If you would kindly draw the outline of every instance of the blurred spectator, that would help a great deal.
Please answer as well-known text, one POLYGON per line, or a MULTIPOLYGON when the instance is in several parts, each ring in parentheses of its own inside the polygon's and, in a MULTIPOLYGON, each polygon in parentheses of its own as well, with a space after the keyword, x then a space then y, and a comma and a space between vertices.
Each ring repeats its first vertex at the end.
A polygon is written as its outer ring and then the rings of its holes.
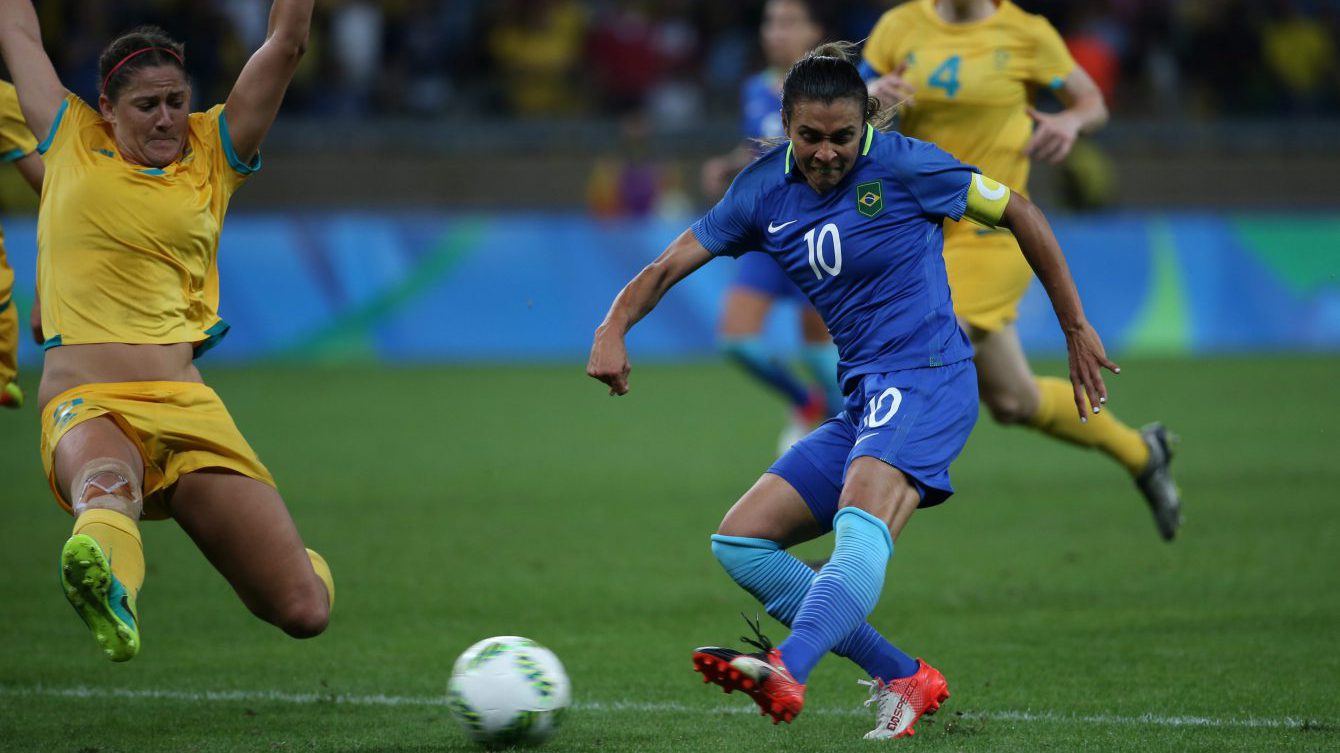
POLYGON ((679 217, 685 215, 690 204, 683 189, 681 177, 676 167, 666 161, 655 158, 652 151, 653 138, 646 113, 632 110, 620 118, 620 137, 618 152, 598 159, 593 166, 587 189, 587 205, 594 216, 607 219, 658 216, 679 217))
POLYGON ((1334 103, 1338 78, 1335 42, 1325 26, 1317 19, 1304 15, 1296 3, 1289 0, 1277 0, 1274 12, 1262 31, 1264 59, 1269 69, 1279 81, 1288 99, 1288 107, 1295 112, 1313 112, 1319 109, 1328 98, 1334 103))
POLYGON ((581 110, 581 100, 577 87, 587 24, 587 10, 575 0, 508 0, 497 4, 493 24, 487 35, 490 58, 502 90, 498 93, 506 111, 523 118, 570 114, 581 110))
MULTIPOLYGON (((363 116, 403 113, 462 116, 496 114, 536 118, 591 112, 611 116, 631 108, 646 108, 658 128, 692 127, 705 114, 728 118, 734 110, 737 85, 758 63, 756 29, 764 0, 350 0, 319 0, 307 57, 285 104, 285 112, 363 116)), ((1172 117, 1297 113, 1332 117, 1340 115, 1340 4, 1335 0, 1127 0, 1015 0, 1024 10, 1045 14, 1066 35, 1073 53, 1098 81, 1116 113, 1172 117)), ((157 23, 185 42, 198 106, 221 100, 248 54, 264 40, 270 0, 123 0, 114 4, 84 0, 36 0, 48 48, 64 80, 88 100, 96 99, 98 53, 116 34, 143 23, 157 23)), ((839 37, 860 41, 880 14, 898 0, 834 0, 824 6, 839 37)))

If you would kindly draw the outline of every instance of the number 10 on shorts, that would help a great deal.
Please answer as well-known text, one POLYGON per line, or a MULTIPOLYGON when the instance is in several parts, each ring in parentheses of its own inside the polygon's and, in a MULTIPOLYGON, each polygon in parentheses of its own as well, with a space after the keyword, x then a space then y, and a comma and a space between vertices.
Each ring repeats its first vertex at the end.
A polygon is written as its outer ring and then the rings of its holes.
POLYGON ((867 414, 865 422, 867 427, 872 429, 884 426, 892 419, 899 409, 902 399, 902 393, 896 388, 888 388, 879 395, 870 399, 868 403, 867 414))

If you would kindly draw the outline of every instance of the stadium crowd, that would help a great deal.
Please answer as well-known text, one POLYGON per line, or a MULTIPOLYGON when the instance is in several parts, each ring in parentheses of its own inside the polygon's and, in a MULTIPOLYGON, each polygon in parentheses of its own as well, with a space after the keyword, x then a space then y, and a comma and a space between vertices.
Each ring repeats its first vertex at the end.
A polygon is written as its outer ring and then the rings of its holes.
MULTIPOLYGON (((755 36, 763 0, 724 3, 693 0, 325 0, 319 3, 308 55, 291 90, 285 113, 367 118, 381 115, 554 117, 614 114, 642 108, 661 125, 687 124, 704 115, 730 116, 736 109, 738 83, 762 65, 755 36)), ((1082 4, 1057 0, 1017 0, 1023 9, 1044 14, 1061 30, 1078 62, 1093 75, 1117 112, 1162 117, 1340 115, 1340 3, 1335 0, 1101 0, 1082 4)), ((114 4, 67 0, 37 0, 43 31, 62 78, 87 97, 94 95, 99 40, 149 19, 185 41, 200 102, 220 101, 244 60, 265 35, 267 0, 127 0, 114 4)), ((885 0, 838 0, 830 4, 833 37, 864 39, 881 13, 896 3, 885 0)))

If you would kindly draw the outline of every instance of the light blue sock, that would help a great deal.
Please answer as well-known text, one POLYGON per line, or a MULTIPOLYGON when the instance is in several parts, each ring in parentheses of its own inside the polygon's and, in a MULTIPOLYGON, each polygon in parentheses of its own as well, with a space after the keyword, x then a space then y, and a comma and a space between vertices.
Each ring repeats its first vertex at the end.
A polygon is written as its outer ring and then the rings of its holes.
POLYGON ((845 400, 840 387, 837 382, 837 373, 839 358, 836 346, 830 343, 823 344, 806 344, 802 351, 802 359, 811 375, 824 391, 829 416, 836 415, 844 410, 845 400))
MULTIPOLYGON (((764 539, 718 535, 712 536, 712 551, 727 572, 738 584, 761 602, 770 615, 789 628, 815 576, 814 571, 774 542, 764 539)), ((917 660, 896 647, 867 623, 863 622, 832 649, 833 653, 850 659, 871 676, 888 680, 910 676, 920 669, 917 660)))
POLYGON ((853 506, 841 509, 834 518, 835 542, 833 556, 814 579, 796 614, 791 635, 778 647, 787 666, 797 681, 804 683, 819 659, 864 622, 877 603, 882 590, 885 570, 893 549, 892 540, 886 524, 872 515, 853 506))
POLYGON ((808 400, 808 393, 805 385, 792 374, 790 370, 768 351, 759 337, 723 339, 720 346, 722 352, 741 366, 754 377, 766 384, 785 397, 794 407, 804 406, 808 400))

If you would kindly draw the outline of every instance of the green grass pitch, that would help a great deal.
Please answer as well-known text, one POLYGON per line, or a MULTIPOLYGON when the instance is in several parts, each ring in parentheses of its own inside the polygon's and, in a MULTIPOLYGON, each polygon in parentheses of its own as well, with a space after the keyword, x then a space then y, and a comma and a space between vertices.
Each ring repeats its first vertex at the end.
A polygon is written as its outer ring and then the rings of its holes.
MULTIPOLYGON (((277 478, 307 542, 327 555, 337 578, 338 600, 330 630, 315 641, 296 642, 252 617, 171 522, 145 525, 149 577, 140 601, 145 648, 126 666, 106 662, 58 590, 55 560, 71 521, 50 500, 39 468, 36 409, 0 416, 0 751, 83 753, 226 751, 455 751, 472 749, 444 708, 444 685, 456 654, 485 635, 521 634, 550 646, 567 663, 576 706, 547 750, 559 751, 867 751, 861 735, 874 724, 854 665, 830 656, 812 676, 807 709, 793 725, 774 728, 743 698, 700 683, 688 660, 694 645, 734 641, 757 606, 718 569, 706 540, 725 510, 768 464, 781 419, 780 405, 724 365, 636 367, 630 396, 615 401, 577 367, 208 369, 208 376, 277 478)), ((982 420, 954 471, 958 495, 945 506, 917 514, 899 541, 873 622, 899 644, 943 670, 954 696, 897 749, 925 751, 1332 751, 1340 749, 1340 412, 1335 357, 1131 361, 1111 383, 1114 411, 1136 424, 1160 417, 1185 439, 1175 466, 1186 496, 1186 527, 1176 544, 1163 545, 1130 481, 1107 459, 982 420)), ((831 544, 823 539, 802 552, 822 555, 831 544)), ((764 618, 776 640, 786 631, 764 618)))

